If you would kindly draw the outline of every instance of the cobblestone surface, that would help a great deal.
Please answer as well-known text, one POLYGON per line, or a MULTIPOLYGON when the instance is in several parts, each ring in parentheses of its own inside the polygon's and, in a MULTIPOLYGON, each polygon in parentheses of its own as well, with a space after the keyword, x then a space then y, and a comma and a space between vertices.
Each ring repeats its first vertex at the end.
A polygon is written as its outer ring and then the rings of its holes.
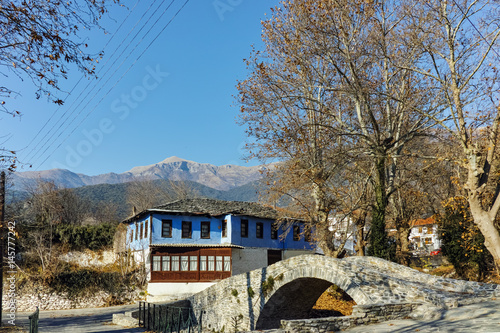
POLYGON ((472 332, 476 333, 483 332, 500 332, 500 300, 497 299, 450 309, 445 311, 440 319, 430 320, 394 320, 372 325, 355 327, 345 330, 345 332, 354 333, 366 333, 399 332, 397 333, 408 332, 472 332))
MULTIPOLYGON (((430 332, 485 333, 496 333, 500 332, 500 300, 492 300, 474 304, 472 304, 450 309, 442 313, 442 318, 431 320, 413 320, 409 319, 401 320, 393 320, 366 326, 360 326, 344 330, 341 332, 354 333, 405 333, 414 332, 425 333, 430 332)), ((262 331, 253 331, 264 333, 286 333, 282 328, 262 331)))

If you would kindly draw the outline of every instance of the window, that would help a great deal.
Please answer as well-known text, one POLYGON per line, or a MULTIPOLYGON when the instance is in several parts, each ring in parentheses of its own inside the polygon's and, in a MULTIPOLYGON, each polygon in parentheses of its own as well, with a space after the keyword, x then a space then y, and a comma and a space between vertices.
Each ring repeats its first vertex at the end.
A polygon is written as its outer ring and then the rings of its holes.
POLYGON ((310 243, 311 241, 312 243, 312 238, 311 231, 309 227, 306 227, 304 233, 304 237, 305 241, 310 243))
POLYGON ((248 237, 248 220, 241 220, 241 237, 248 237))
POLYGON ((200 271, 206 271, 207 269, 207 256, 200 256, 200 271))
POLYGON ((256 238, 263 238, 263 223, 259 222, 257 223, 256 224, 256 238))
POLYGON ((191 238, 192 236, 192 223, 189 221, 183 221, 182 224, 182 238, 191 238))
POLYGON ((165 271, 170 271, 170 257, 168 256, 163 256, 162 259, 162 270, 165 271))
POLYGON ((144 226, 145 228, 144 233, 144 237, 147 238, 148 236, 148 229, 149 221, 146 221, 144 226))
POLYGON ((222 237, 227 237, 227 220, 223 220, 222 223, 222 237))
POLYGON ((231 257, 229 256, 224 256, 224 271, 230 271, 231 269, 231 257))
POLYGON ((196 256, 190 256, 190 271, 197 271, 198 269, 197 265, 198 257, 196 256))
POLYGON ((139 239, 138 238, 138 225, 139 224, 135 223, 135 240, 139 239))
POLYGON ((139 239, 142 239, 143 237, 143 224, 145 223, 140 223, 139 227, 140 229, 140 235, 139 239))
POLYGON ((428 245, 432 244, 432 238, 425 238, 424 242, 425 242, 426 245, 428 245))
POLYGON ((181 256, 181 271, 188 271, 189 269, 189 256, 181 256))
POLYGON ((135 230, 131 229, 130 238, 130 243, 132 243, 134 239, 134 231, 135 230))
POLYGON ((208 259, 208 266, 207 270, 210 271, 214 271, 215 269, 215 257, 213 256, 209 256, 207 257, 208 259))
POLYGON ((278 239, 278 230, 279 228, 277 224, 276 223, 272 223, 271 226, 271 239, 278 239))
POLYGON ((427 227, 427 234, 433 234, 433 227, 429 227, 428 229, 427 227))
POLYGON ((422 233, 423 229, 422 227, 419 227, 418 230, 419 233, 422 233))
POLYGON ((295 241, 299 241, 300 239, 300 226, 293 226, 293 240, 295 241))
POLYGON ((155 271, 160 271, 160 265, 161 261, 160 263, 161 256, 153 256, 153 266, 152 270, 155 271))
POLYGON ((174 271, 179 271, 180 265, 179 260, 179 256, 172 256, 171 259, 171 270, 174 271))
POLYGON ((162 237, 165 238, 171 238, 172 236, 172 220, 162 220, 162 237))
POLYGON ((205 239, 209 239, 210 237, 210 222, 206 221, 207 222, 201 222, 201 238, 205 239))
POLYGON ((216 256, 216 271, 223 271, 223 256, 216 256))

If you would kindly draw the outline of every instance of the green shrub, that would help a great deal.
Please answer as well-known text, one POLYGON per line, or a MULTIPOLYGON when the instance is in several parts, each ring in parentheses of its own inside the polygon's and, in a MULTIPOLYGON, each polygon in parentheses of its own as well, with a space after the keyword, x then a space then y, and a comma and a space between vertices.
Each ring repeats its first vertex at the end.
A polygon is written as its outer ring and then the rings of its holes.
POLYGON ((437 220, 440 225, 440 234, 442 242, 442 251, 449 261, 455 268, 456 272, 460 277, 472 280, 481 280, 488 266, 488 261, 492 261, 491 256, 484 245, 484 237, 475 225, 471 216, 467 200, 463 197, 456 197, 448 200, 444 205, 445 211, 443 216, 439 216, 437 220))
POLYGON ((53 275, 50 281, 48 281, 48 286, 58 293, 67 292, 69 297, 81 296, 85 296, 102 290, 113 295, 119 295, 134 284, 132 273, 124 277, 124 276, 118 272, 110 271, 103 271, 87 268, 81 268, 67 264, 62 267, 60 271, 53 275))
POLYGON ((78 250, 89 249, 95 251, 111 247, 113 244, 114 235, 116 230, 116 224, 104 223, 103 224, 82 226, 69 225, 65 224, 56 226, 54 234, 54 241, 63 244, 68 244, 71 250, 78 250))

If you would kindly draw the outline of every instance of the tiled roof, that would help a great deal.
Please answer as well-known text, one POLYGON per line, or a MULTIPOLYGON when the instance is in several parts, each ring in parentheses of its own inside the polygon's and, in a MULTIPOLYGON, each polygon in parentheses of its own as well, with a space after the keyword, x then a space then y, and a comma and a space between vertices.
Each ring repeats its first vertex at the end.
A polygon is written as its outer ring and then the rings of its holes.
POLYGON ((277 211, 272 208, 253 202, 227 201, 204 198, 200 198, 196 199, 184 199, 175 201, 146 210, 123 222, 130 222, 142 215, 153 212, 159 212, 177 214, 195 215, 218 216, 229 214, 238 215, 245 215, 260 218, 276 219, 278 216, 277 211))
POLYGON ((239 245, 231 244, 198 244, 180 243, 176 243, 174 244, 151 244, 150 247, 190 247, 211 248, 228 248, 226 247, 235 248, 239 248, 243 249, 244 247, 239 245))
POLYGON ((421 226, 433 224, 436 224, 436 220, 435 220, 434 216, 432 216, 425 219, 421 219, 413 220, 411 224, 413 227, 417 226, 421 226))

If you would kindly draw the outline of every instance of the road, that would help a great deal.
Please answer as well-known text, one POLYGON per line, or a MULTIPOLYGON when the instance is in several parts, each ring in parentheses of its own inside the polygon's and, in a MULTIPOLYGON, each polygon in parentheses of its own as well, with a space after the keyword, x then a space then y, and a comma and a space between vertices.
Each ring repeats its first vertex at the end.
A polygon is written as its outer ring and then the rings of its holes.
MULTIPOLYGON (((113 313, 122 313, 127 311, 131 311, 139 307, 135 305, 129 305, 100 308, 77 309, 48 311, 40 311, 39 330, 42 333, 46 332, 49 333, 78 333, 111 332, 115 333, 136 332, 145 332, 145 330, 140 328, 127 328, 111 324, 113 313)), ((16 326, 23 326, 29 329, 29 321, 28 317, 33 312, 18 312, 16 315, 16 326)), ((2 318, 5 326, 9 326, 7 322, 7 316, 4 312, 2 318)))

